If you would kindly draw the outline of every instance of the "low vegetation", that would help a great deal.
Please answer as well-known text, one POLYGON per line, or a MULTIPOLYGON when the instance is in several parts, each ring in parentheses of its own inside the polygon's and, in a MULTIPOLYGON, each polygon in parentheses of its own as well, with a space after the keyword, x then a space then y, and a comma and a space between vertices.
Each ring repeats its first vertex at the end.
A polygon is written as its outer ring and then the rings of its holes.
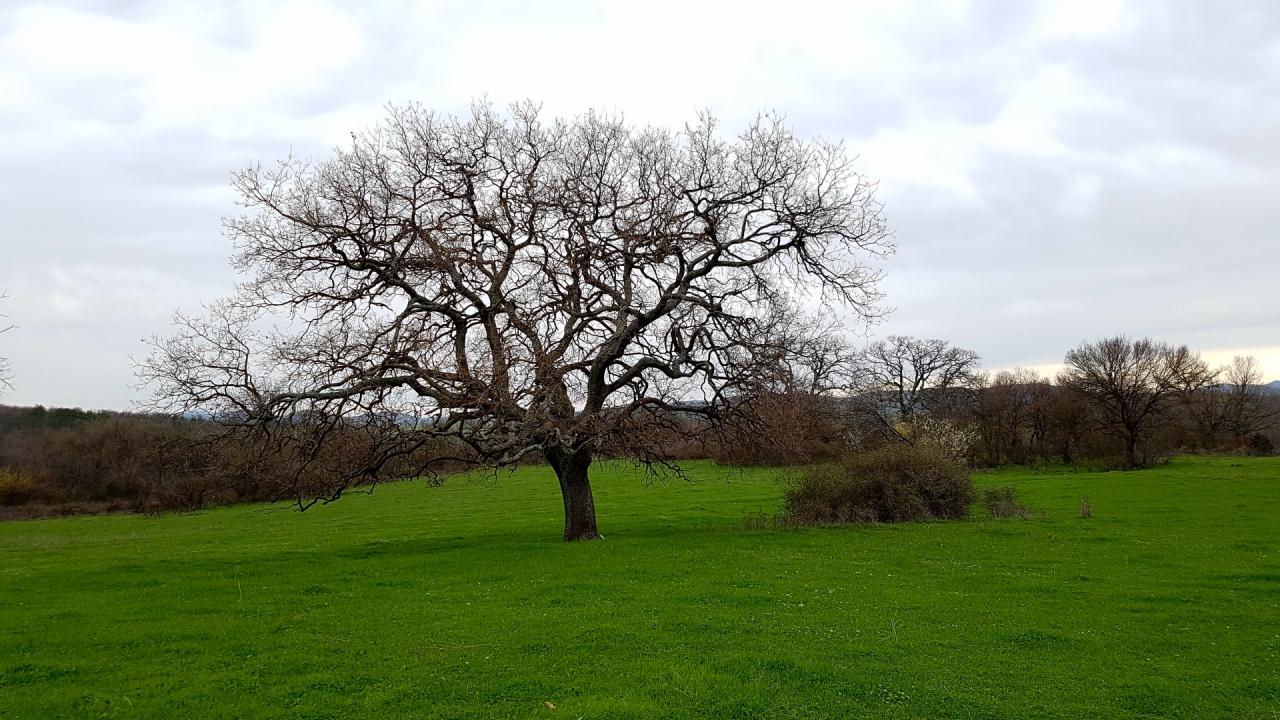
POLYGON ((629 464, 597 467, 597 504, 611 531, 605 543, 560 543, 557 480, 545 466, 437 486, 401 482, 304 513, 246 504, 167 516, 112 515, 0 524, 0 711, 6 717, 397 718, 1027 718, 1271 718, 1280 708, 1280 458, 1181 458, 1152 470, 1118 473, 1010 470, 975 476, 977 497, 985 488, 1017 485, 1019 501, 1037 509, 1037 519, 995 519, 979 505, 965 521, 734 531, 744 514, 781 510, 781 490, 773 471, 686 465, 691 480, 648 484, 629 464), (1082 521, 1076 505, 1087 494, 1096 517, 1082 521))
POLYGON ((983 492, 983 505, 992 516, 997 518, 1018 517, 1030 520, 1033 516, 1033 510, 1029 507, 1018 503, 1017 488, 1013 486, 987 487, 983 492))
POLYGON ((894 443, 869 451, 851 454, 839 463, 811 467, 801 471, 785 490, 785 516, 790 523, 811 525, 863 522, 895 522, 960 519, 968 515, 972 501, 972 484, 967 467, 950 455, 926 446, 894 443))
POLYGON ((92 413, 66 408, 16 408, 0 406, 0 518, 30 518, 115 511, 143 511, 190 510, 212 503, 249 502, 275 499, 265 473, 249 479, 236 470, 246 466, 244 448, 227 445, 217 446, 200 441, 209 430, 197 422, 114 413, 92 413))

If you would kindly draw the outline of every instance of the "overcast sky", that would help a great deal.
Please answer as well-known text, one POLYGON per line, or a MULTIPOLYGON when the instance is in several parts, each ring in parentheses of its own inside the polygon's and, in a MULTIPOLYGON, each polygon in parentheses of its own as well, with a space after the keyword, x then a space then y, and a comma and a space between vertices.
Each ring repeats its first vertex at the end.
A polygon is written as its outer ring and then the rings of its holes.
POLYGON ((1275 1, 1182 3, 1073 0, 1062 2, 811 3, 583 2, 72 2, 3 0, 0 11, 0 289, 10 292, 0 309, 17 328, 0 336, 0 355, 9 357, 19 387, 0 402, 124 409, 135 396, 129 356, 145 354, 144 336, 167 333, 171 315, 229 293, 235 280, 219 218, 237 212, 228 174, 254 160, 272 161, 289 153, 318 157, 383 117, 385 104, 415 101, 444 112, 465 113, 472 99, 485 95, 498 104, 531 97, 557 115, 594 108, 622 112, 630 121, 678 126, 708 108, 734 134, 761 110, 781 110, 801 135, 843 139, 864 173, 876 181, 900 250, 886 265, 891 318, 874 332, 940 337, 982 353, 987 367, 1051 366, 1081 340, 1122 332, 1189 344, 1215 362, 1248 352, 1262 359, 1269 379, 1280 379, 1280 11, 1275 1))

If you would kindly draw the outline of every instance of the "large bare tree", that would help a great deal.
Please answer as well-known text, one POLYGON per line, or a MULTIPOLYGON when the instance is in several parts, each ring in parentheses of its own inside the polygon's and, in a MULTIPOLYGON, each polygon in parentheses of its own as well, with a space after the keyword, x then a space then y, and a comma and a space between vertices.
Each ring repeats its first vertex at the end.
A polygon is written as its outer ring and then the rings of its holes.
POLYGON ((1142 452, 1144 446, 1184 396, 1215 383, 1217 374, 1209 369, 1207 364, 1185 346, 1174 347, 1148 339, 1131 340, 1124 335, 1084 343, 1065 354, 1063 371, 1058 375, 1058 384, 1093 408, 1099 430, 1122 442, 1126 462, 1131 466, 1140 466, 1148 461, 1142 452))
MULTIPOLYGON (((254 165, 233 178, 248 213, 225 223, 237 250, 232 264, 252 278, 203 317, 180 317, 178 334, 159 341, 140 373, 155 388, 156 406, 173 411, 197 411, 256 428, 377 426, 412 437, 452 438, 464 460, 491 466, 510 465, 539 453, 556 471, 564 501, 566 541, 599 538, 588 472, 593 457, 609 445, 635 446, 638 418, 662 412, 717 414, 775 378, 794 336, 795 296, 806 291, 865 320, 878 315, 880 273, 865 262, 893 251, 872 184, 855 172, 839 144, 797 139, 777 116, 762 116, 735 140, 722 139, 707 115, 681 131, 631 128, 620 119, 593 114, 545 121, 533 104, 514 105, 505 115, 482 103, 466 118, 443 117, 414 106, 391 109, 388 120, 320 163, 289 159, 269 168, 254 165)), ((360 473, 372 481, 385 471, 384 454, 375 453, 328 491, 334 497, 360 473)), ((392 442, 388 447, 403 461, 419 447, 392 442)))

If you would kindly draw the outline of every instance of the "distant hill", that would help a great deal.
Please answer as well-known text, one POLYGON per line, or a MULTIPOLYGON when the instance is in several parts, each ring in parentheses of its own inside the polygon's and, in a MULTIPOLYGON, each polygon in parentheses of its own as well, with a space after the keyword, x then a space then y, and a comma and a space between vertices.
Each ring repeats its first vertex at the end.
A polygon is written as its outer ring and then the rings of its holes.
MULTIPOLYGON (((1251 387, 1259 389, 1264 394, 1275 394, 1280 395, 1280 379, 1269 383, 1258 385, 1251 385, 1251 387)), ((1218 386, 1219 391, 1230 392, 1235 386, 1228 383, 1223 383, 1218 386)))

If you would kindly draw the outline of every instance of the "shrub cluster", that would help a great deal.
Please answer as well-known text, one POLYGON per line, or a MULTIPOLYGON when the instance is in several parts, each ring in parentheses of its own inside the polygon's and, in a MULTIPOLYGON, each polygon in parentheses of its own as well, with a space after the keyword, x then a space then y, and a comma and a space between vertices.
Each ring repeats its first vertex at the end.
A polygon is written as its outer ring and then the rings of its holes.
POLYGON ((197 422, 62 409, 37 409, 2 408, 6 431, 0 434, 0 515, 7 517, 30 517, 121 510, 147 511, 193 509, 206 504, 267 499, 268 489, 260 484, 230 482, 224 471, 233 465, 232 450, 196 441, 208 432, 197 422))
POLYGON ((840 462, 811 467, 799 473, 785 490, 785 514, 793 524, 829 524, 871 522, 898 522, 934 519, 959 519, 967 516, 973 499, 973 490, 968 468, 958 459, 942 451, 919 444, 895 443, 868 451, 851 453, 840 462))

